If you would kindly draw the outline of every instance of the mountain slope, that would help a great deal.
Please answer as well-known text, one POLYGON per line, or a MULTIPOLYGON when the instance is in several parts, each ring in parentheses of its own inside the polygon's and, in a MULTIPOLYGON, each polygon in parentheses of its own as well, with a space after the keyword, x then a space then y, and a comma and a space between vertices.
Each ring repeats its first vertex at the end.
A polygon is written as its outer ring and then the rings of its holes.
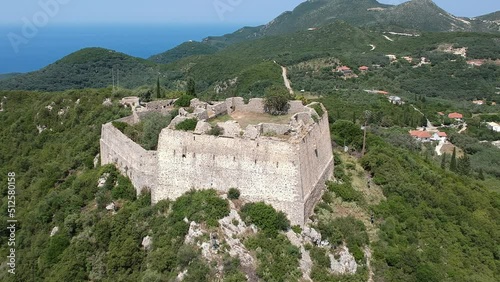
POLYGON ((112 71, 114 68, 116 81, 119 77, 120 85, 126 87, 132 87, 144 84, 153 80, 156 75, 156 64, 146 60, 137 58, 121 53, 101 48, 86 48, 71 54, 52 64, 38 71, 16 76, 12 78, 0 81, 0 89, 11 89, 58 91, 69 89, 96 88, 103 88, 113 84, 112 71))
POLYGON ((382 4, 374 0, 309 0, 299 5, 292 11, 285 12, 267 24, 255 27, 245 27, 233 33, 222 36, 211 36, 204 39, 203 43, 219 48, 223 48, 229 45, 272 35, 281 35, 321 27, 337 21, 343 21, 358 27, 367 27, 381 31, 418 32, 432 31, 437 32, 462 31, 491 32, 500 32, 500 23, 493 21, 498 18, 497 12, 481 18, 473 19, 456 17, 442 9, 430 0, 413 0, 395 6, 382 4))
POLYGON ((165 64, 184 58, 188 56, 197 55, 207 55, 212 54, 218 51, 218 48, 205 44, 199 42, 189 41, 191 42, 186 42, 170 50, 160 54, 152 56, 147 59, 157 63, 161 63, 165 64))

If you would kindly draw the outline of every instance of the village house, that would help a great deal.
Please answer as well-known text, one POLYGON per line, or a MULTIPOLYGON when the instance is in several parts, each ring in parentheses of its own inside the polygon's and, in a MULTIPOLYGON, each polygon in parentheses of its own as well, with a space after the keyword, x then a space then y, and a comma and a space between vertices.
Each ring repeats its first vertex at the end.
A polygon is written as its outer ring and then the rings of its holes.
POLYGON ((478 67, 482 66, 485 62, 485 60, 477 59, 475 60, 468 60, 467 63, 469 66, 474 67, 478 67))
POLYGON ((454 113, 450 113, 448 116, 448 118, 453 119, 457 121, 461 121, 463 119, 463 115, 459 113, 455 112, 454 113))
POLYGON ((496 122, 488 122, 487 125, 488 129, 492 130, 496 132, 500 132, 500 124, 496 122))
POLYGON ((431 138, 432 141, 441 141, 445 142, 447 139, 447 133, 445 132, 437 132, 433 134, 431 138))
POLYGON ((395 105, 400 105, 404 104, 404 103, 401 97, 397 96, 389 96, 388 100, 391 101, 389 102, 395 105))
POLYGON ((367 72, 369 69, 370 68, 366 66, 362 66, 358 68, 359 70, 359 71, 363 72, 367 72))
POLYGON ((430 142, 432 137, 430 133, 428 131, 424 131, 414 130, 409 132, 411 136, 418 140, 418 141, 423 142, 430 142))
POLYGON ((339 66, 341 67, 337 67, 335 71, 342 74, 344 77, 345 78, 354 78, 358 77, 352 70, 352 69, 346 66, 339 66))

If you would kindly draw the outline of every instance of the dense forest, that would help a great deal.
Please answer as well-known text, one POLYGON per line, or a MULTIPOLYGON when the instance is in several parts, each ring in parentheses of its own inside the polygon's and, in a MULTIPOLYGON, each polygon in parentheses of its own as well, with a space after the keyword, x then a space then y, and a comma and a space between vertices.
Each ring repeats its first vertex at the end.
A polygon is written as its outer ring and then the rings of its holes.
MULTIPOLYGON (((2 183, 2 210, 7 211, 7 172, 16 172, 18 230, 16 239, 18 260, 16 281, 169 281, 187 269, 186 281, 210 281, 215 275, 226 281, 242 281, 246 270, 238 259, 222 254, 217 262, 208 262, 197 246, 183 243, 189 227, 184 218, 201 223, 213 233, 220 229, 218 221, 229 213, 229 203, 213 191, 191 192, 173 202, 165 201, 151 207, 148 193, 137 198, 129 180, 120 175, 113 167, 93 163, 98 151, 100 125, 131 113, 119 105, 110 88, 99 90, 72 90, 60 93, 2 92, 5 97, 4 112, 0 112, 0 121, 7 126, 0 129, 2 163, 10 164, 1 167, 2 183), (155 239, 152 248, 146 251, 140 244, 147 235, 155 239), (112 201, 118 206, 115 214, 105 208, 112 201), (113 98, 113 106, 103 105, 105 98, 113 98), (105 174, 109 175, 102 185, 97 185, 105 174)), ((359 265, 357 275, 335 276, 328 271, 328 249, 306 244, 313 262, 311 276, 314 281, 366 281, 368 273, 364 248, 372 248, 372 267, 377 281, 495 281, 500 271, 500 199, 498 178, 459 175, 429 156, 416 145, 395 142, 405 133, 395 133, 389 136, 374 131, 368 134, 367 154, 358 161, 344 153, 336 153, 336 183, 331 183, 315 210, 312 225, 330 242, 332 250, 346 243, 359 265), (366 186, 364 174, 373 178, 373 184, 366 186), (359 211, 348 217, 341 216, 347 210, 359 211), (375 201, 372 194, 378 189, 379 199, 375 201), (371 213, 374 224, 368 222, 371 213)), ((282 232, 290 228, 285 217, 264 204, 254 204, 240 208, 241 219, 260 228, 257 234, 240 237, 244 244, 256 257, 255 275, 264 281, 297 281, 301 275, 297 270, 301 253, 282 232)), ((372 124, 380 124, 384 118, 404 127, 404 116, 408 109, 393 105, 376 96, 358 103, 347 96, 324 98, 332 124, 332 137, 335 142, 359 150, 363 134, 357 125, 364 121, 362 109, 370 108, 377 117, 376 109, 391 115, 374 118, 372 124)), ((3 271, 2 282, 14 278, 3 271)), ((8 255, 7 245, 1 245, 2 256, 8 255)), ((2 237, 9 235, 7 229, 2 228, 2 237)), ((7 213, 1 215, 5 225, 7 213)))

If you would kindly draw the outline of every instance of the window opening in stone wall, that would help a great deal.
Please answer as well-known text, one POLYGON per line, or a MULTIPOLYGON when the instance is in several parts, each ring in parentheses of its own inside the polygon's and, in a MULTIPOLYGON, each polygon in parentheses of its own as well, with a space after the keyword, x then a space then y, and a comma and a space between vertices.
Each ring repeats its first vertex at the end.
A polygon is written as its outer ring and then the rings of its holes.
POLYGON ((318 151, 319 150, 315 149, 315 153, 316 157, 319 157, 318 151))

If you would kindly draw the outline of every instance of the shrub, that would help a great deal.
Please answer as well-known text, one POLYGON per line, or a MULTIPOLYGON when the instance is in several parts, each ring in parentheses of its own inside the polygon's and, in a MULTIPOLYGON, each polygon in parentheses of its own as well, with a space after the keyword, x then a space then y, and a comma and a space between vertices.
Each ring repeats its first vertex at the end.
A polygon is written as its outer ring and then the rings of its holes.
POLYGON ((221 127, 217 125, 216 125, 207 132, 208 135, 219 136, 224 134, 224 129, 221 127))
POLYGON ((112 125, 123 133, 125 130, 129 125, 126 123, 124 122, 114 121, 113 120, 112 125))
POLYGON ((240 191, 236 188, 230 188, 228 192, 228 197, 229 199, 234 200, 239 199, 240 195, 240 191))
POLYGON ((290 228, 297 234, 301 234, 302 233, 302 229, 299 225, 295 225, 290 228))
POLYGON ((241 209, 242 219, 248 224, 254 224, 265 232, 269 236, 276 236, 279 230, 286 231, 290 227, 290 223, 286 216, 283 212, 277 212, 273 207, 262 202, 257 203, 251 203, 247 204, 241 209))
POLYGON ((362 201, 363 197, 361 193, 353 189, 351 184, 348 183, 338 184, 330 182, 329 184, 328 182, 328 188, 330 191, 335 193, 338 197, 342 198, 342 200, 349 202, 357 202, 362 201))
POLYGON ((178 99, 177 99, 175 103, 174 102, 175 106, 180 107, 189 107, 190 105, 191 100, 195 98, 194 96, 187 95, 183 95, 178 99))
POLYGON ((196 127, 198 120, 193 118, 194 119, 188 119, 180 123, 175 126, 176 130, 189 131, 193 131, 196 127))
POLYGON ((324 113, 324 111, 322 107, 321 108, 321 104, 317 103, 313 105, 312 106, 312 107, 316 112, 319 116, 320 118, 323 117, 324 113))
POLYGON ((170 215, 171 218, 174 222, 181 221, 185 218, 199 223, 204 222, 211 226, 218 226, 218 220, 228 215, 229 213, 229 203, 218 196, 215 190, 204 190, 202 191, 191 191, 178 198, 172 205, 172 211, 170 215))

